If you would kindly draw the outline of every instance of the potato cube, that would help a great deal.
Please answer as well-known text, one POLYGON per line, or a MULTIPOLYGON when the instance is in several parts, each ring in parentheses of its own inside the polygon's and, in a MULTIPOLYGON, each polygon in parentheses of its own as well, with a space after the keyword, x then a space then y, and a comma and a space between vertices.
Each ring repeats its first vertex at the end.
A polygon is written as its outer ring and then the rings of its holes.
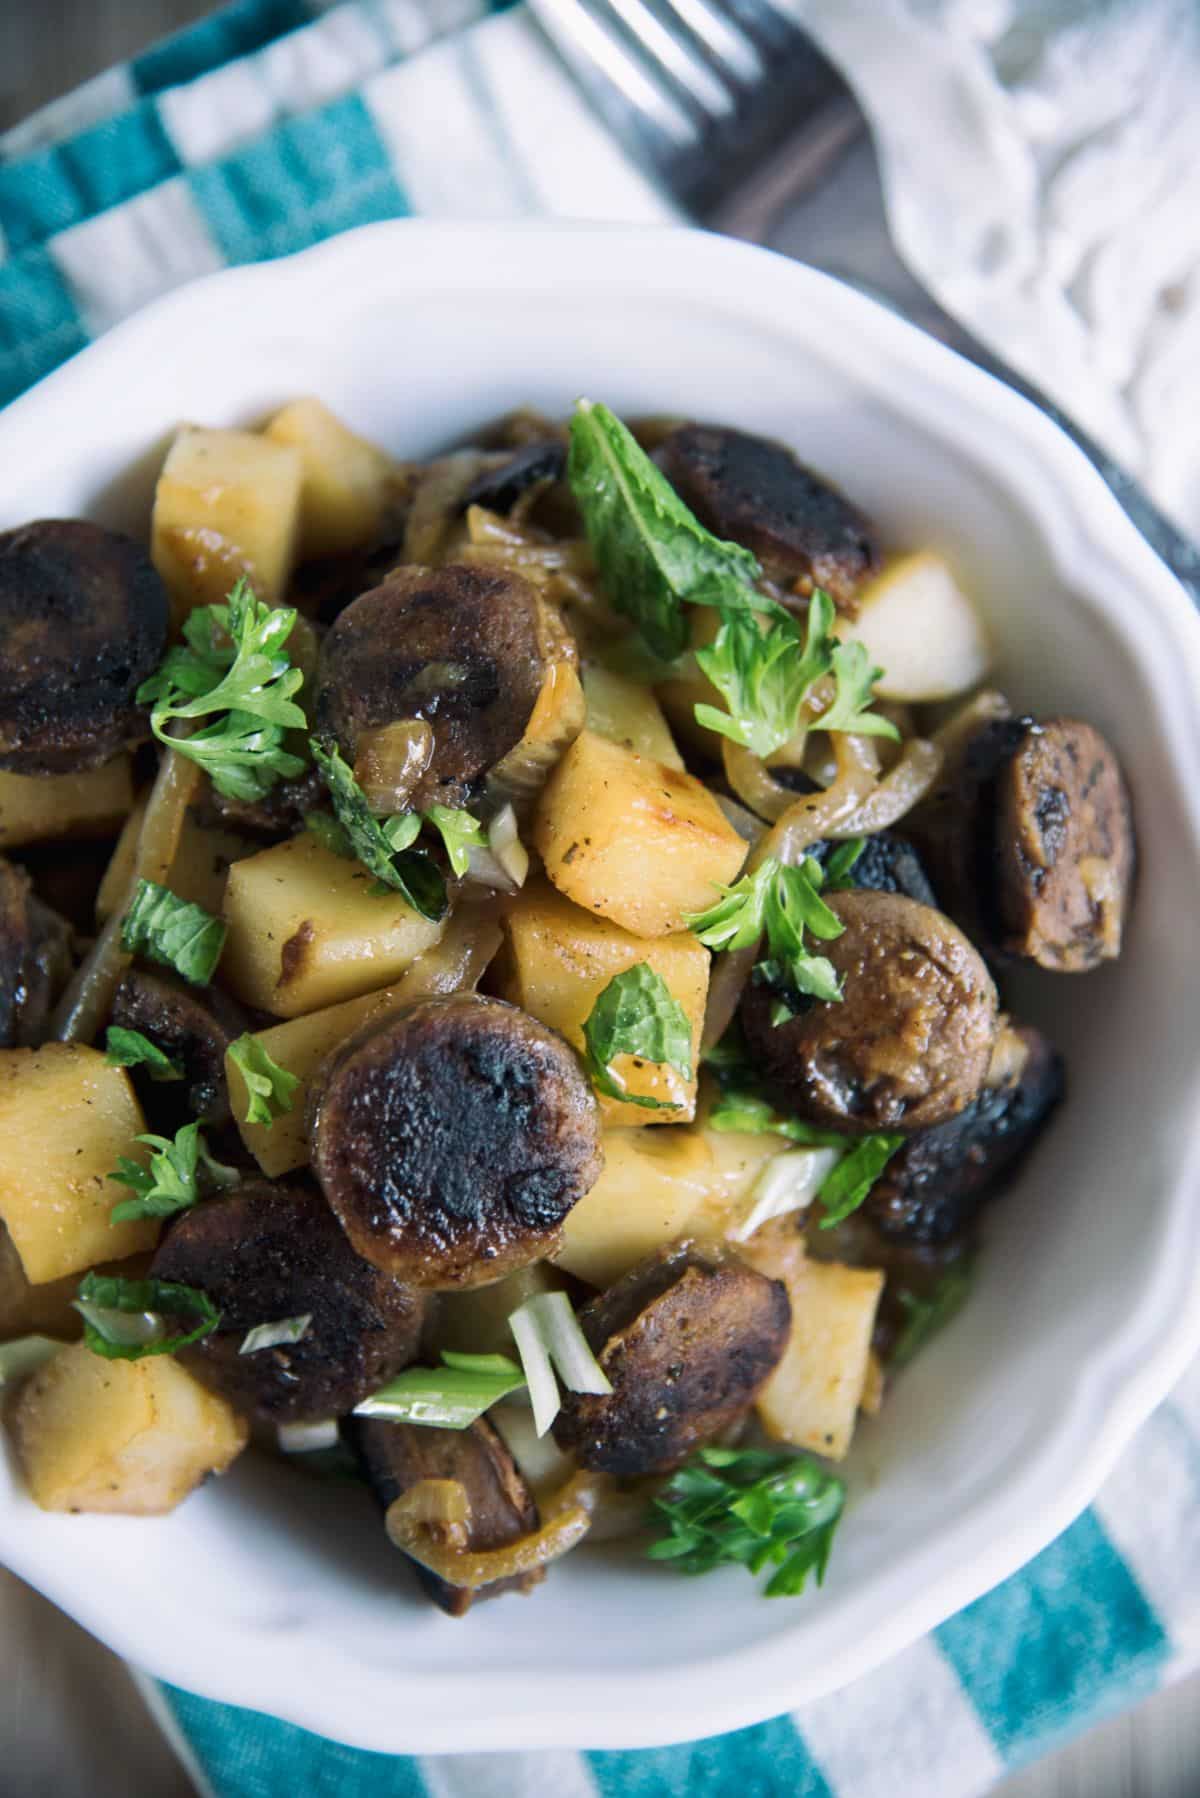
POLYGON ((264 433, 272 442, 295 449, 300 455, 303 472, 300 511, 300 549, 305 556, 321 556, 345 552, 370 543, 379 530, 397 484, 397 466, 387 454, 349 429, 319 399, 303 398, 290 403, 272 418, 264 433))
POLYGON ((160 1229, 157 1219, 111 1223, 112 1207, 128 1194, 107 1180, 121 1154, 144 1162, 148 1152, 133 1141, 146 1125, 125 1069, 110 1066, 101 1052, 85 1045, 51 1043, 37 1049, 0 1050, 0 1211, 30 1283, 40 1284, 154 1247, 160 1229))
POLYGON ((613 673, 597 664, 586 668, 581 679, 587 704, 586 727, 597 734, 675 770, 682 770, 684 766, 662 710, 651 689, 641 683, 613 673))
POLYGON ((982 620, 941 555, 929 551, 899 557, 861 590, 857 619, 840 627, 842 640, 862 642, 875 665, 883 670, 875 688, 882 698, 911 703, 940 701, 965 693, 982 681, 990 669, 990 651, 982 620))
POLYGON ((632 1126, 686 1122, 694 1113, 698 1056, 710 970, 710 953, 687 931, 647 941, 571 903, 545 882, 534 882, 512 900, 505 913, 506 954, 498 976, 501 993, 565 1037, 580 1053, 584 1050, 583 1027, 599 995, 616 975, 644 961, 659 974, 692 1023, 692 1078, 686 1079, 674 1067, 617 1056, 614 1070, 630 1092, 657 1098, 671 1108, 652 1109, 598 1095, 604 1122, 632 1126))
POLYGON ((747 853, 747 845, 727 821, 713 796, 697 779, 585 730, 565 753, 544 790, 534 818, 533 840, 543 858, 548 876, 567 897, 645 939, 680 930, 684 914, 703 910, 714 901, 717 885, 735 881, 747 853))
POLYGON ((275 603, 284 596, 296 557, 304 463, 298 450, 247 431, 211 430, 185 426, 175 437, 156 487, 152 526, 152 558, 170 592, 177 624, 195 607, 223 602, 239 577, 246 576, 259 599, 275 603))
POLYGON ((783 1357, 758 1398, 756 1409, 765 1431, 775 1439, 839 1460, 847 1454, 867 1386, 873 1327, 884 1280, 883 1272, 808 1259, 799 1235, 786 1222, 765 1229, 738 1248, 741 1255, 763 1273, 785 1282, 792 1308, 792 1328, 783 1357))
MULTIPOLYGON (((0 1223, 0 1342, 29 1333, 39 1333, 63 1340, 75 1339, 82 1331, 82 1319, 73 1304, 78 1292, 79 1276, 77 1272, 50 1282, 34 1285, 26 1277, 18 1253, 5 1227, 0 1223)), ((147 1253, 124 1260, 101 1263, 95 1271, 131 1279, 146 1278, 151 1258, 147 1253)), ((119 1203, 120 1191, 114 1186, 112 1191, 119 1203)))
POLYGON ((18 1451, 34 1501, 45 1510, 57 1512, 98 1512, 147 1516, 168 1513, 210 1473, 222 1473, 246 1444, 248 1429, 224 1400, 209 1392, 168 1354, 135 1361, 105 1359, 78 1342, 65 1348, 31 1377, 20 1395, 14 1422, 18 1451))
POLYGON ((282 1017, 294 1017, 375 989, 395 979, 424 951, 439 940, 444 926, 421 917, 398 893, 378 894, 374 877, 357 862, 336 855, 307 834, 282 843, 235 863, 229 872, 223 910, 230 929, 221 971, 230 988, 245 1002, 282 1017))
POLYGON ((0 770, 0 850, 63 837, 103 837, 117 828, 128 813, 133 802, 130 756, 123 754, 97 768, 78 773, 47 776, 27 776, 0 770))
POLYGON ((554 1260, 561 1269, 597 1287, 606 1287, 651 1254, 685 1235, 710 1233, 704 1228, 717 1180, 708 1145, 699 1131, 682 1128, 656 1132, 612 1128, 604 1131, 605 1168, 596 1184, 570 1211, 564 1223, 562 1245, 554 1260))

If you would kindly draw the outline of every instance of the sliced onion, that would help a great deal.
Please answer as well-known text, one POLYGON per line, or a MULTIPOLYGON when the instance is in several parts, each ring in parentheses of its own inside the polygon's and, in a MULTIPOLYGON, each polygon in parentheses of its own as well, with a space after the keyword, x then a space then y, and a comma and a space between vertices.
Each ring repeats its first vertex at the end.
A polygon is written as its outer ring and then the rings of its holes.
POLYGON ((586 701, 577 670, 566 658, 550 663, 522 739, 491 769, 486 782, 486 794, 489 805, 501 808, 510 803, 519 819, 525 816, 562 754, 582 731, 586 717, 586 701))
POLYGON ((956 709, 934 733, 932 739, 942 752, 948 767, 952 765, 960 756, 972 738, 987 724, 1011 717, 1009 701, 995 689, 984 689, 956 709))
POLYGON ((766 1223, 774 1219, 808 1207, 840 1157, 839 1151, 831 1148, 797 1148, 781 1152, 766 1164, 753 1186, 747 1211, 726 1233, 730 1241, 745 1242, 766 1223))
POLYGON ((466 879, 500 892, 514 894, 523 887, 529 871, 529 854, 520 840, 515 812, 512 804, 505 804, 488 828, 488 843, 486 847, 475 846, 471 849, 466 879))
POLYGON ((943 753, 934 741, 919 738, 909 740, 891 771, 881 780, 856 812, 823 834, 836 839, 872 834, 893 826, 931 791, 943 767, 943 753))
POLYGON ((390 1505, 385 1514, 385 1528, 393 1544, 447 1583, 471 1590, 538 1571, 576 1546, 590 1529, 590 1515, 580 1502, 556 1510, 538 1529, 501 1548, 474 1551, 458 1542, 444 1540, 470 1527, 463 1523, 426 1522, 420 1512, 430 1504, 430 1495, 421 1491, 422 1487, 456 1485, 466 1498, 460 1482, 420 1481, 390 1505))
POLYGON ((715 957, 708 993, 702 1037, 702 1053, 716 1046, 733 1020, 743 991, 758 958, 759 947, 757 943, 715 957))
POLYGON ((373 813, 379 816, 388 816, 407 811, 416 785, 432 761, 435 747, 434 729, 427 721, 413 718, 396 721, 364 733, 358 743, 353 772, 373 813))
POLYGON ((787 865, 798 865, 813 843, 834 834, 862 805, 871 792, 878 774, 878 754, 870 738, 846 732, 832 733, 838 775, 828 789, 798 798, 790 794, 793 803, 779 816, 772 829, 763 836, 750 858, 747 871, 751 872, 770 856, 787 865))
POLYGON ((148 799, 130 873, 108 919, 59 1001, 52 1022, 52 1035, 57 1041, 91 1042, 109 1014, 116 989, 132 959, 120 946, 124 917, 140 879, 167 884, 188 808, 201 784, 202 772, 197 764, 166 749, 148 799))
POLYGON ((473 990, 502 945, 502 932, 493 915, 468 901, 457 906, 439 942, 422 954, 391 991, 394 1004, 405 1005, 422 998, 473 990))
POLYGON ((277 1445, 283 1454, 300 1454, 329 1449, 337 1446, 339 1439, 338 1423, 334 1417, 310 1422, 286 1423, 277 1426, 277 1445))
POLYGON ((504 456, 467 448, 439 458, 428 465, 414 492, 406 523, 403 561, 427 567, 436 566, 447 535, 458 522, 462 502, 472 482, 485 468, 504 465, 504 456))

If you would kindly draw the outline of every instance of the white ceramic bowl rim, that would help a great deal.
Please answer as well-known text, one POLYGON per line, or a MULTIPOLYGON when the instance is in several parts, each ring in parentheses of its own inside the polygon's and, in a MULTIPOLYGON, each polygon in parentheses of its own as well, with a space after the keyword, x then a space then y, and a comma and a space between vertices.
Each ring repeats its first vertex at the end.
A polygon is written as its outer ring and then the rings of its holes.
MULTIPOLYGON (((581 1677, 549 1668, 536 1679, 499 1665, 466 1704, 441 1675, 406 1668, 400 1717, 393 1670, 373 1681, 356 1668, 353 1690, 299 1686, 290 1656, 250 1637, 244 1619, 193 1638, 187 1627, 156 1639, 50 1553, 32 1546, 0 1507, 0 1549, 6 1562, 127 1659, 188 1690, 267 1712, 356 1745, 388 1752, 558 1746, 637 1747, 720 1732, 776 1715, 866 1672, 1010 1574, 1062 1531, 1091 1500, 1122 1448, 1200 1348, 1200 1217, 1179 1207, 1156 1276, 1156 1319, 1097 1348, 1043 1453, 947 1527, 935 1565, 915 1566, 907 1596, 869 1630, 844 1630, 816 1669, 791 1666, 785 1631, 730 1654, 659 1667, 653 1675, 617 1667, 581 1677)), ((372 282, 389 259, 403 260, 424 287, 486 283, 519 291, 542 279, 560 291, 629 292, 633 268, 638 290, 703 294, 706 308, 724 308, 750 331, 800 315, 822 324, 831 361, 868 345, 874 382, 904 378, 906 410, 938 429, 964 408, 1009 458, 1027 459, 1023 498, 1064 569, 1083 551, 1110 575, 1112 592, 1138 596, 1138 633, 1157 660, 1154 673, 1175 768, 1189 785, 1192 849, 1200 856, 1200 629, 1185 594, 1143 541, 1091 465, 1047 419, 1014 393, 869 300, 821 274, 761 251, 685 230, 579 225, 468 226, 408 221, 365 228, 281 262, 220 273, 174 292, 112 332, 7 410, 0 437, 33 424, 54 431, 111 391, 114 375, 178 350, 214 307, 235 321, 239 310, 315 308, 348 282, 372 282)), ((1200 1068, 1187 1142, 1177 1158, 1190 1193, 1200 1191, 1200 1068)))

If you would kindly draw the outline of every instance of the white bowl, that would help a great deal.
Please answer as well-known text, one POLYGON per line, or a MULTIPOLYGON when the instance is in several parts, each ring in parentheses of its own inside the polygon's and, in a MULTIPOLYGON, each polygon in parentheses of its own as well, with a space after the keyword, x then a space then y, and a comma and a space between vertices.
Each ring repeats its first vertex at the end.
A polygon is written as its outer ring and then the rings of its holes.
POLYGON ((990 1216, 977 1291, 959 1320, 898 1384, 878 1424, 865 1423, 848 1473, 853 1496, 825 1587, 795 1601, 766 1601, 741 1569, 694 1581, 616 1550, 576 1553, 528 1600, 506 1599, 453 1623, 418 1600, 365 1495, 247 1461, 162 1521, 44 1516, 0 1469, 0 1556, 121 1654, 188 1689, 265 1711, 366 1748, 390 1751, 657 1744, 752 1724, 858 1676, 1009 1574, 1069 1523, 1200 1344, 1200 965, 1195 921, 1200 881, 1200 630, 1183 594, 1070 443, 1024 401, 875 305, 804 267, 725 241, 677 230, 395 224, 370 227, 284 262, 218 275, 160 301, 54 375, 0 418, 0 527, 40 515, 82 513, 144 530, 155 467, 177 422, 248 423, 297 393, 316 392, 365 433, 406 454, 427 452, 520 402, 562 412, 583 391, 621 410, 692 413, 785 438, 864 506, 896 545, 942 547, 985 608, 999 651, 999 679, 1019 704, 1080 713, 1113 735, 1133 787, 1141 849, 1141 883, 1122 962, 1090 977, 1028 979, 1019 1001, 1067 1053, 1072 1096, 1020 1185, 990 1216))

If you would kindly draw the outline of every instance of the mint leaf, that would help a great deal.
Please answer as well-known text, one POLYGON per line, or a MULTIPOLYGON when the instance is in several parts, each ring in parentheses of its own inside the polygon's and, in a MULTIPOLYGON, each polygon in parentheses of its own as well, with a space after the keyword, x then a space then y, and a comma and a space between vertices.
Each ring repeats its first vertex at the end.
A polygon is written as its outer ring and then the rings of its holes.
POLYGON ((644 1108, 669 1109, 668 1103, 647 1095, 635 1095, 627 1091, 610 1067, 616 1056, 628 1054, 653 1063, 671 1065, 686 1079, 691 1079, 691 1026, 685 1011, 649 964, 642 962, 616 975, 597 998, 583 1029, 590 1075, 598 1092, 644 1108))
POLYGON ((833 1169, 822 1184, 818 1195, 825 1214, 819 1226, 823 1229, 831 1228, 855 1211, 864 1201, 891 1158, 906 1140, 903 1135, 895 1133, 875 1133, 859 1140, 833 1169))
POLYGON ((431 921, 441 920, 447 908, 446 884, 434 861, 423 852, 409 848, 420 828, 420 817, 410 813, 383 822, 374 815, 351 769, 335 746, 326 749, 315 739, 309 740, 313 758, 329 790, 336 817, 355 858, 374 875, 382 888, 399 892, 412 908, 431 921))
POLYGON ((145 1066, 155 1082, 177 1081, 184 1078, 184 1069, 180 1063, 168 1055, 139 1031, 113 1025, 108 1027, 106 1035, 106 1060, 110 1065, 124 1067, 145 1066))
POLYGON ((603 405, 581 399, 571 422, 567 477, 582 516, 605 591, 614 607, 633 619, 653 654, 669 662, 687 647, 688 630, 683 604, 721 605, 730 610, 770 608, 771 603, 753 591, 762 569, 750 550, 716 538, 701 525, 619 419, 603 405))
POLYGON ((250 1033, 245 1033, 231 1044, 227 1052, 229 1058, 241 1073, 247 1088, 248 1100, 245 1123, 271 1126, 277 1118, 292 1111, 294 1106, 294 1094, 301 1084, 300 1079, 276 1063, 257 1037, 250 1033))
POLYGON ((303 683, 303 672, 292 665, 284 646, 296 623, 297 612, 259 602, 244 577, 235 584, 226 604, 195 609, 184 626, 185 644, 173 647, 156 673, 139 687, 138 703, 152 703, 151 728, 158 740, 206 769, 216 790, 229 797, 254 803, 264 797, 279 780, 301 774, 305 761, 283 747, 286 731, 306 728, 306 714, 293 698, 303 683), (174 720, 191 721, 209 717, 213 721, 188 734, 176 735, 167 728, 174 720))
POLYGON ((141 954, 173 969, 192 984, 206 985, 211 979, 221 955, 227 934, 224 923, 193 903, 183 900, 162 885, 143 879, 139 881, 122 925, 121 946, 128 954, 141 954))
POLYGON ((652 1519, 664 1531, 646 1552, 650 1558, 670 1561, 683 1572, 697 1576, 724 1564, 740 1564, 756 1575, 769 1565, 778 1568, 765 1588, 767 1597, 799 1595, 812 1573, 821 1584, 845 1500, 845 1484, 807 1455, 711 1447, 702 1449, 680 1469, 653 1502, 652 1519))

